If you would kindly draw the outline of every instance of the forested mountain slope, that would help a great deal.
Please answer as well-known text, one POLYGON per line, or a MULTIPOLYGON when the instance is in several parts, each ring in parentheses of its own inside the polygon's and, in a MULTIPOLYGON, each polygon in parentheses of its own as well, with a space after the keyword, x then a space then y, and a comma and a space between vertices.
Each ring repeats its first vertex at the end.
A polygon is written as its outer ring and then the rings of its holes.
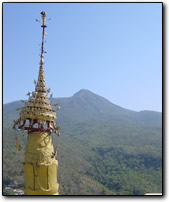
MULTIPOLYGON (((50 102, 59 104, 61 108, 57 115, 58 117, 57 123, 61 126, 61 136, 59 137, 52 135, 55 146, 59 142, 59 148, 57 158, 59 162, 58 175, 60 186, 60 194, 65 195, 142 195, 148 192, 162 192, 162 112, 145 111, 137 112, 125 109, 119 106, 113 104, 106 99, 87 90, 82 90, 68 98, 53 98, 50 102)), ((19 132, 12 129, 13 120, 19 118, 19 113, 15 110, 23 105, 21 102, 17 101, 3 105, 3 182, 5 186, 11 183, 19 184, 23 187, 23 169, 24 149, 26 142, 27 135, 22 136, 19 132), (20 153, 17 151, 14 140, 16 134, 23 147, 20 153)))

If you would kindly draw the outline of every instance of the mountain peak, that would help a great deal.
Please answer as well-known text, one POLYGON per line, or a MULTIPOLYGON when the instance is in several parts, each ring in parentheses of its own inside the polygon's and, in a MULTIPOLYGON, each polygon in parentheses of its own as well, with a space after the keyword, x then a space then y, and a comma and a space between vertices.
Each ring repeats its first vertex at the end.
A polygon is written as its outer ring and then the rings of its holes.
MULTIPOLYGON (((104 123, 111 122, 128 123, 132 123, 137 124, 141 123, 161 125, 161 120, 162 114, 148 111, 138 112, 133 111, 125 109, 121 107, 110 102, 109 100, 86 89, 82 89, 76 93, 72 97, 64 98, 53 98, 51 103, 58 103, 61 107, 59 114, 62 114, 58 120, 65 123, 74 122, 74 123, 83 122, 88 121, 86 122, 104 123)), ((3 112, 7 118, 10 113, 13 117, 17 115, 18 117, 18 112, 14 109, 22 107, 20 102, 15 102, 4 105, 3 112)))
POLYGON ((72 96, 81 96, 85 95, 94 94, 92 92, 86 89, 82 89, 80 90, 76 93, 72 96))

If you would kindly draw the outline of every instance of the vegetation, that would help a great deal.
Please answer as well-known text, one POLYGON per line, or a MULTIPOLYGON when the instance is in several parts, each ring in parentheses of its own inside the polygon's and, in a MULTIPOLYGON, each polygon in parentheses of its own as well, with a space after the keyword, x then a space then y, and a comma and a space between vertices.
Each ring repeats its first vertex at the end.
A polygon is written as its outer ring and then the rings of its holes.
MULTIPOLYGON (((62 107, 58 115, 58 122, 61 127, 61 137, 52 136, 54 145, 59 144, 58 154, 57 158, 59 162, 58 173, 58 179, 60 186, 60 195, 144 195, 145 193, 162 192, 162 125, 161 121, 162 113, 148 111, 136 112, 124 109, 111 103, 107 100, 86 90, 82 90, 70 98, 56 98, 51 101, 58 104, 62 107)), ((17 187, 24 187, 24 175, 23 171, 24 151, 27 139, 27 135, 22 136, 19 132, 12 129, 12 121, 19 116, 15 109, 21 106, 20 102, 12 102, 14 103, 5 104, 3 108, 3 187, 13 183, 17 187), (17 151, 14 140, 16 134, 22 146, 21 152, 17 151)), ((5 190, 3 195, 7 194, 5 190)))

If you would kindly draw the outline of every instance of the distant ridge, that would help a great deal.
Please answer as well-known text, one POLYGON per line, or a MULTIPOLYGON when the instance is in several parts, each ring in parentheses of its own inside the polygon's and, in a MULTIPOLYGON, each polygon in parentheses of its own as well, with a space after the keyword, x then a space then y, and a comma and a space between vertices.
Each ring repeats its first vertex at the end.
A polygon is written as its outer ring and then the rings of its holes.
MULTIPOLYGON (((84 122, 86 121, 102 123, 109 122, 132 123, 156 124, 161 125, 162 113, 158 112, 145 110, 140 112, 137 112, 123 108, 110 102, 110 101, 101 96, 94 93, 86 89, 82 89, 76 93, 72 97, 62 98, 53 98, 51 101, 52 104, 56 103, 60 105, 61 109, 58 113, 58 118, 59 116, 58 122, 84 122)), ((18 112, 16 112, 16 108, 22 107, 22 103, 20 101, 16 101, 3 105, 3 109, 4 117, 8 117, 10 115, 17 116, 18 112)))

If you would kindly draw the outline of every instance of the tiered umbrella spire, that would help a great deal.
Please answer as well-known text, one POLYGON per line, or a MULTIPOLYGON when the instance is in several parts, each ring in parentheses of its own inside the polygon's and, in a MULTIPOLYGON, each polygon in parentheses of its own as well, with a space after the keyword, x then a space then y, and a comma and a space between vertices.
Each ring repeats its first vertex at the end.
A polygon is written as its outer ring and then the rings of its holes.
MULTIPOLYGON (((13 128, 17 128, 15 127, 18 126, 18 129, 25 130, 29 132, 40 131, 45 132, 49 132, 59 134, 58 129, 59 131, 59 126, 56 126, 56 111, 60 108, 58 106, 55 112, 55 110, 53 110, 53 105, 50 104, 50 100, 48 97, 49 91, 51 90, 46 88, 45 78, 44 71, 44 41, 46 33, 45 34, 45 29, 47 26, 45 23, 46 14, 45 12, 41 12, 42 18, 42 26, 41 24, 42 30, 42 38, 41 49, 40 62, 39 73, 37 82, 35 81, 34 80, 35 86, 35 91, 32 92, 32 96, 31 93, 26 94, 29 96, 28 101, 24 102, 24 107, 21 108, 20 114, 20 118, 16 121, 14 121, 14 125, 13 128)), ((52 97, 51 95, 50 98, 52 97)))

